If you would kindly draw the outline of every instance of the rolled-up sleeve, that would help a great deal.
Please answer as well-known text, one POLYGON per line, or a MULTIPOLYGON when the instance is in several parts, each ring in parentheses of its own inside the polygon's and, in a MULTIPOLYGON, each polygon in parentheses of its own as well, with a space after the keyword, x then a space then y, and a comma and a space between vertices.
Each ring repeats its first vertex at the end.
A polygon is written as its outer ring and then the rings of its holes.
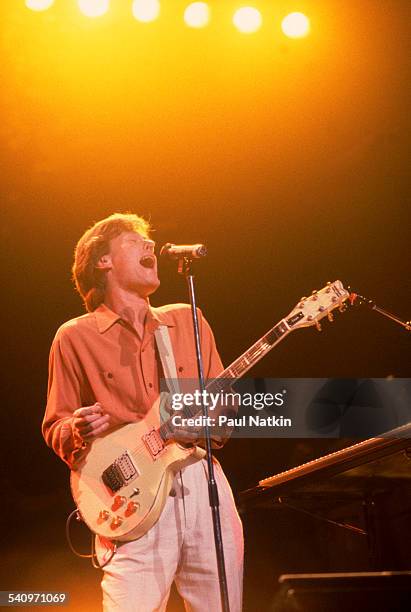
POLYGON ((42 426, 42 432, 46 442, 62 460, 72 468, 83 446, 82 440, 73 434, 73 412, 81 406, 81 398, 79 370, 79 364, 76 364, 76 356, 70 342, 63 332, 59 330, 56 335, 51 348, 49 360, 49 377, 47 399, 47 404, 42 426))

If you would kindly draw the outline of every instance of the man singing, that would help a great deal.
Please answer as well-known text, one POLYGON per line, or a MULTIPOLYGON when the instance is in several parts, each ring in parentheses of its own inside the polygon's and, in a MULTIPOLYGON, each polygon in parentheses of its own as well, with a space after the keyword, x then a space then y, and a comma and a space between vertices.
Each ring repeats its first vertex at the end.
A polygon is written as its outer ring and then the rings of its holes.
MULTIPOLYGON (((149 237, 149 224, 142 218, 133 214, 113 214, 87 230, 77 244, 73 269, 75 283, 88 312, 62 325, 55 336, 50 352, 48 399, 42 430, 47 443, 71 468, 76 466, 94 439, 113 427, 142 420, 159 395, 160 362, 154 332, 160 326, 167 326, 179 378, 197 379, 197 369, 190 308, 182 303, 155 308, 150 306, 149 297, 159 286, 154 243, 149 237)), ((104 611, 147 612, 165 609, 173 579, 188 611, 221 610, 219 583, 206 475, 207 464, 202 460, 179 471, 159 519, 147 533, 137 540, 120 544, 109 562, 105 565, 102 583, 104 611)), ((215 473, 219 494, 222 529, 230 608, 232 612, 241 611, 243 545, 242 530, 229 485, 217 461, 215 473)), ((199 312, 199 319, 205 378, 217 377, 223 369, 209 325, 199 312)), ((107 551, 114 550, 111 543, 97 537, 96 545, 100 560, 107 559, 107 551)))

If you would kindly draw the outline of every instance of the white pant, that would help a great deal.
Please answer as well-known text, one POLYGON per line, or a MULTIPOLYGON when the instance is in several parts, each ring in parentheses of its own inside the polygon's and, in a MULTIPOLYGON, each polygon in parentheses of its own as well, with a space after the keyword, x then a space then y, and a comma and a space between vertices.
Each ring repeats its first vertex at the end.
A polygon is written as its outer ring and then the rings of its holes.
MULTIPOLYGON (((211 511, 209 504, 205 461, 201 461, 182 470, 175 478, 172 490, 159 520, 142 538, 120 545, 112 560, 106 565, 102 582, 103 598, 103 608, 105 612, 149 612, 165 610, 173 579, 185 602, 186 610, 196 612, 207 610, 214 612, 221 610, 219 585, 211 511)), ((230 487, 220 465, 215 461, 215 476, 218 488, 225 563, 231 612, 241 612, 242 602, 243 546, 242 525, 236 510, 230 487)), ((103 543, 97 538, 96 546, 100 562, 104 561, 105 551, 103 543)))

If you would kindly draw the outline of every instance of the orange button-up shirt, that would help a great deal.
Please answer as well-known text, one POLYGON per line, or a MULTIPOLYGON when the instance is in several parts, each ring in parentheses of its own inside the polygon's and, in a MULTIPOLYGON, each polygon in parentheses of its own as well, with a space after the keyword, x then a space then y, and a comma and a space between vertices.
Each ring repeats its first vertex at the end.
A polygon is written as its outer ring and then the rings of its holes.
MULTIPOLYGON (((71 467, 81 449, 82 440, 77 440, 72 430, 73 411, 80 407, 100 402, 105 412, 110 415, 110 426, 138 421, 143 418, 159 395, 159 367, 154 332, 159 325, 167 325, 173 349, 178 378, 198 379, 190 305, 178 304, 148 309, 142 338, 140 338, 132 326, 102 303, 95 311, 73 319, 61 326, 57 332, 51 348, 49 366, 48 400, 42 427, 43 435, 48 445, 71 467)), ((210 326, 199 311, 199 321, 205 379, 216 378, 223 369, 210 326)))

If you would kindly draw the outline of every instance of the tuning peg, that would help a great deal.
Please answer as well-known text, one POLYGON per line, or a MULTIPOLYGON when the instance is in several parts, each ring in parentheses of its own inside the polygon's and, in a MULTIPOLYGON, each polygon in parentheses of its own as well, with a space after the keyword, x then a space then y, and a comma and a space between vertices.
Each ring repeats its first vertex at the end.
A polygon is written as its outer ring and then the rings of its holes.
POLYGON ((332 312, 328 312, 327 317, 330 322, 332 322, 334 320, 334 316, 333 316, 332 312))
POLYGON ((321 325, 319 321, 316 321, 315 323, 317 331, 319 331, 319 333, 322 329, 321 325))
POLYGON ((344 312, 346 309, 347 308, 345 304, 341 304, 339 307, 339 311, 342 312, 344 312))

